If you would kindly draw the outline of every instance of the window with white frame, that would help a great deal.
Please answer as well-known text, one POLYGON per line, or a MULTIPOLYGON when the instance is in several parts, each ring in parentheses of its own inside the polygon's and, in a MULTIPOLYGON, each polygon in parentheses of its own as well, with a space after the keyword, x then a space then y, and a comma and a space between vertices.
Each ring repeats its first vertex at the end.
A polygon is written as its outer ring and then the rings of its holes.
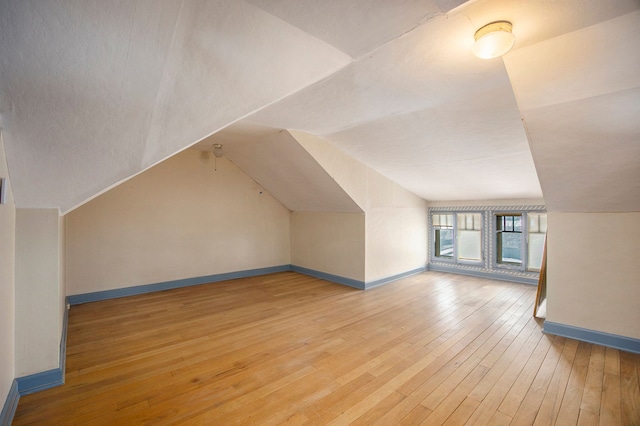
POLYGON ((432 260, 445 262, 454 265, 475 265, 487 270, 503 271, 540 272, 547 227, 547 213, 536 211, 496 211, 489 209, 480 212, 454 211, 436 212, 431 213, 432 225, 432 260), (493 246, 493 252, 484 253, 485 241, 489 241, 488 247, 493 246), (484 223, 492 224, 486 230, 484 223))
POLYGON ((482 262, 482 213, 442 213, 432 215, 433 235, 434 248, 433 252, 435 258, 442 260, 452 260, 458 262, 482 262))
POLYGON ((522 218, 521 214, 496 214, 496 263, 499 265, 504 265, 519 266, 523 264, 523 258, 522 254, 523 250, 522 241, 523 241, 522 230, 522 218))
POLYGON ((499 213, 495 215, 496 251, 495 264, 499 267, 513 268, 535 272, 539 272, 542 261, 547 225, 547 213, 531 212, 522 212, 520 213, 499 213))
POLYGON ((527 260, 527 270, 539 272, 541 267, 544 249, 544 246, 547 229, 547 217, 546 213, 528 213, 528 238, 527 251, 528 255, 527 260))
POLYGON ((453 259, 453 214, 434 214, 432 217, 434 241, 434 256, 440 258, 453 259))
POLYGON ((456 253, 458 261, 467 261, 478 262, 482 261, 482 213, 456 213, 456 229, 457 233, 456 238, 456 253))

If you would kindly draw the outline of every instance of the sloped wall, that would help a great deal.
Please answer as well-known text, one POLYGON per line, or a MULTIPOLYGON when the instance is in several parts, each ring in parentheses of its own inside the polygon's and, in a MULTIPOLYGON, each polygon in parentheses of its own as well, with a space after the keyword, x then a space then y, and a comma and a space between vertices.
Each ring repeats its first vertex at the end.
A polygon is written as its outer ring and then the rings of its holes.
POLYGON ((640 339, 640 310, 638 306, 640 299, 640 263, 637 258, 640 251, 640 213, 568 213, 548 212, 547 320, 555 323, 640 339))
POLYGON ((365 278, 365 215, 361 213, 347 213, 291 212, 291 264, 297 266, 363 282, 365 278))
POLYGON ((16 212, 15 324, 15 376, 20 377, 58 368, 60 364, 59 356, 63 322, 65 293, 63 255, 61 249, 64 243, 63 236, 63 224, 57 209, 19 209, 16 212))
POLYGON ((428 210, 426 201, 406 190, 370 168, 351 157, 322 139, 300 132, 290 131, 298 141, 330 174, 365 212, 365 240, 364 281, 368 283, 425 267, 427 260, 427 234, 428 210))
POLYGON ((374 281, 412 270, 425 267, 427 261, 428 213, 426 202, 368 167, 366 173, 368 185, 369 204, 367 208, 366 227, 367 266, 366 270, 367 282, 374 281))
POLYGON ((3 141, 0 132, 0 178, 6 178, 6 204, 0 206, 0 341, 0 405, 4 403, 11 387, 14 377, 15 357, 14 359, 15 321, 15 218, 16 211, 9 179, 3 141))
POLYGON ((67 292, 72 295, 273 266, 288 265, 290 261, 289 211, 226 158, 214 159, 211 153, 186 150, 100 196, 66 215, 67 292))

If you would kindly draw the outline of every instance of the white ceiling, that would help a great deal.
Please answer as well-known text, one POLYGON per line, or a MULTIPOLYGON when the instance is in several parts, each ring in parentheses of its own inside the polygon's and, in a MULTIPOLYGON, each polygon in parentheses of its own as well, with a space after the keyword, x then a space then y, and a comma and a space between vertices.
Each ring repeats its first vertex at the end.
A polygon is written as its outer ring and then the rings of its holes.
POLYGON ((543 195, 550 211, 640 211, 640 48, 640 0, 477 0, 464 3, 454 0, 329 0, 321 3, 308 0, 139 0, 0 1, 0 114, 15 200, 19 207, 57 207, 67 212, 109 188, 209 136, 204 145, 223 140, 230 158, 290 208, 348 211, 359 209, 282 129, 292 129, 318 135, 413 192, 428 200, 537 198, 543 195), (503 59, 480 60, 470 50, 476 28, 500 18, 513 21, 516 46, 503 59), (300 193, 306 187, 321 195, 318 206, 309 206, 300 193))
POLYGON ((528 132, 532 152, 549 209, 562 211, 640 211, 640 10, 635 12, 513 52, 505 60, 528 132))

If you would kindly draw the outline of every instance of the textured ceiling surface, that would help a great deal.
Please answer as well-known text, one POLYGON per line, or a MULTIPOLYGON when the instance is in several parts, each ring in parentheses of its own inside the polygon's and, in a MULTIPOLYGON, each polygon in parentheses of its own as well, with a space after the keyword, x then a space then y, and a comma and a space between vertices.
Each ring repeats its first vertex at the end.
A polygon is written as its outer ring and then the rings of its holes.
POLYGON ((59 207, 63 214, 130 177, 196 143, 211 144, 210 134, 223 141, 230 158, 292 210, 301 207, 305 187, 318 194, 319 210, 359 211, 340 189, 282 129, 293 129, 319 136, 426 200, 544 198, 550 211, 640 211, 640 130, 637 119, 640 108, 640 1, 562 0, 366 0, 313 2, 308 0, 146 0, 20 1, 0 0, 0 116, 13 191, 18 207, 59 207), (486 61, 474 57, 470 50, 475 30, 488 22, 505 19, 513 22, 515 48, 503 57, 486 61))
POLYGON ((198 144, 196 148, 205 151, 213 151, 213 144, 222 144, 224 155, 248 174, 266 190, 291 211, 341 212, 352 213, 364 212, 338 184, 305 150, 288 131, 264 127, 248 123, 238 123, 211 136, 198 144))
POLYGON ((640 211, 640 48, 640 10, 518 51, 505 59, 523 117, 526 123, 531 147, 541 184, 545 191, 545 201, 550 209, 561 211, 640 211), (543 56, 546 61, 532 61, 543 56))

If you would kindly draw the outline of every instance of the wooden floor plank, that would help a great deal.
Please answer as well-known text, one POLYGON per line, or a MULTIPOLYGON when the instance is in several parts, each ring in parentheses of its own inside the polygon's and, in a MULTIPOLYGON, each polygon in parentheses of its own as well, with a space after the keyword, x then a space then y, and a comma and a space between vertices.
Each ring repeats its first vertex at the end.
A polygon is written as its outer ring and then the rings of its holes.
POLYGON ((534 425, 542 426, 556 423, 561 404, 565 394, 578 346, 578 342, 574 340, 567 340, 548 386, 543 386, 546 390, 543 400, 536 414, 534 425))
POLYGON ((579 342, 574 362, 571 369, 568 383, 562 401, 556 422, 558 424, 577 424, 580 410, 579 410, 588 369, 591 349, 589 344, 583 342, 579 342))
POLYGON ((556 338, 555 336, 543 336, 534 350, 527 359, 525 366, 514 381, 509 384, 509 389, 498 409, 498 410, 511 417, 515 416, 533 381, 537 374, 539 369, 552 345, 556 338))
POLYGON ((536 348, 543 336, 535 319, 530 319, 526 326, 518 336, 505 354, 499 359, 476 387, 470 392, 468 400, 476 401, 477 407, 467 422, 476 425, 485 425, 502 402, 524 367, 534 348, 536 348))
POLYGON ((621 424, 621 393, 620 366, 619 351, 610 348, 606 348, 605 353, 605 359, 602 398, 602 403, 600 413, 600 425, 606 425, 621 424))
POLYGON ((488 368, 478 364, 465 378, 462 382, 446 396, 423 422, 422 424, 443 424, 461 404, 470 391, 482 378, 486 373, 488 368))
POLYGON ((622 395, 621 399, 622 419, 622 424, 629 425, 640 425, 640 395, 639 374, 637 367, 636 359, 640 359, 640 355, 635 355, 628 352, 620 351, 620 361, 621 391, 622 395))
MULTIPOLYGON (((470 357, 474 353, 483 345, 493 329, 487 329, 488 325, 495 324, 490 321, 482 324, 474 324, 472 320, 468 326, 452 336, 438 347, 436 353, 437 359, 413 377, 399 389, 408 396, 408 397, 381 418, 379 424, 392 424, 403 418, 414 409, 416 405, 433 392, 470 357), (473 327, 474 332, 469 332, 469 326, 473 327), (463 339, 458 337, 464 334, 463 339), (485 339, 480 337, 485 334, 485 339), (453 345, 448 345, 449 340, 453 345)), ((446 396, 447 392, 444 387, 438 395, 446 396)), ((481 357, 477 357, 470 365, 474 366, 481 357)), ((463 377, 462 373, 458 373, 457 377, 463 377)))
POLYGON ((527 392, 513 417, 514 424, 533 424, 536 417, 540 409, 544 396, 550 385, 554 371, 555 371, 563 349, 566 345, 566 339, 562 338, 556 337, 545 357, 545 358, 527 392))
POLYGON ((579 418, 586 419, 590 419, 595 416, 596 424, 599 420, 602 396, 602 391, 604 370, 605 348, 601 346, 591 345, 591 354, 585 384, 582 395, 582 399, 580 407, 581 413, 579 418), (594 416, 589 416, 582 411, 590 412, 594 416))
POLYGON ((540 322, 530 317, 536 287, 433 272, 420 274, 364 292, 291 272, 285 272, 72 306, 69 315, 65 385, 19 398, 14 425, 141 424, 167 425, 252 424, 324 425, 329 424, 449 424, 594 424, 637 424, 640 415, 638 379, 640 355, 542 334, 540 322))

